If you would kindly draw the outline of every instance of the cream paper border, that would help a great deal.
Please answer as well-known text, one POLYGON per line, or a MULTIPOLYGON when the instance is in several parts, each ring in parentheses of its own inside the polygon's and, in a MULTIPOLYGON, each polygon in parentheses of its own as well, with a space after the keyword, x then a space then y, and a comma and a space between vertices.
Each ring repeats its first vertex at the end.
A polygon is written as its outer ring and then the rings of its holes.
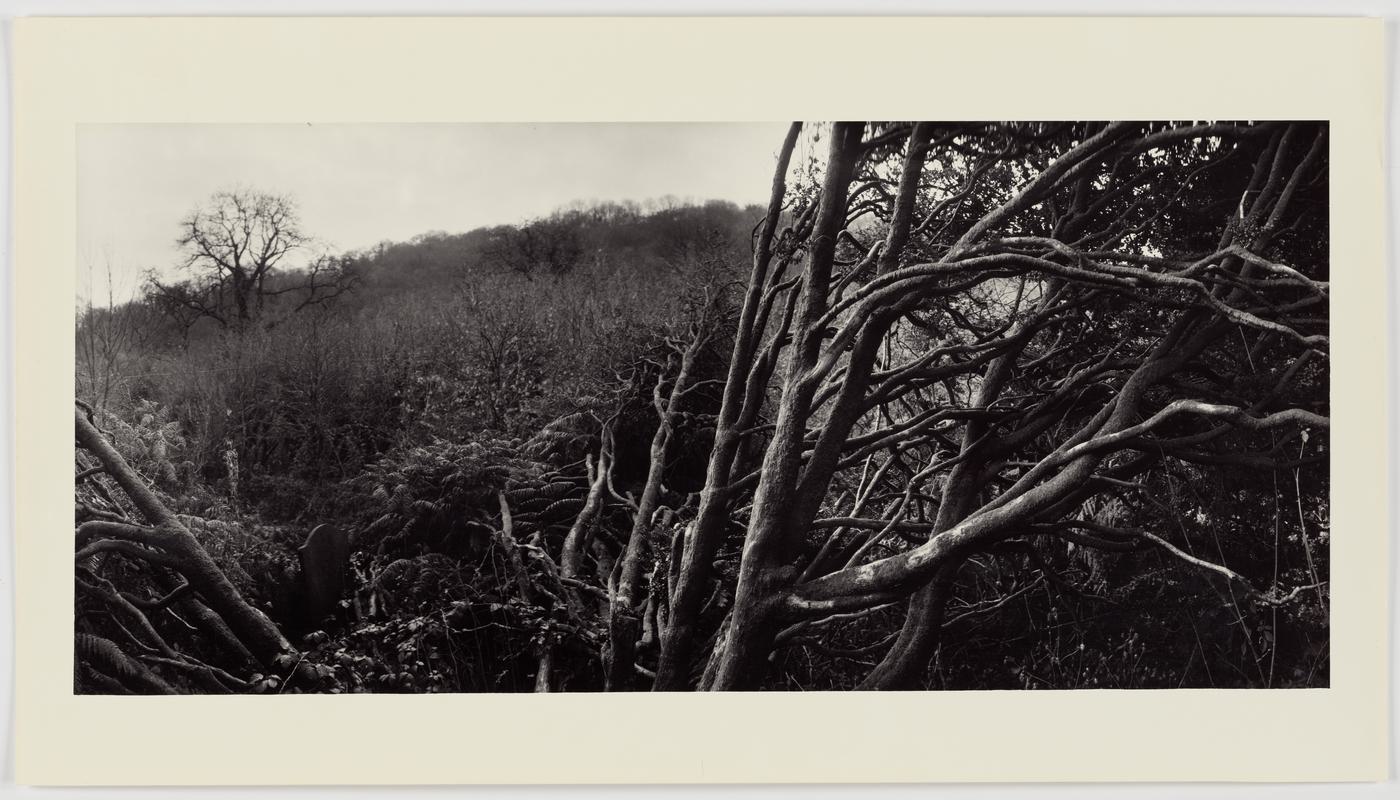
POLYGON ((1377 21, 1324 19, 608 18, 117 19, 20 19, 14 37, 16 445, 16 762, 18 782, 42 784, 244 784, 1258 780, 1378 780, 1387 776, 1386 316, 1383 263, 1382 25, 1377 21), (815 694, 470 696, 76 697, 71 694, 71 421, 75 260, 75 130, 82 123, 786 120, 792 118, 985 119, 1326 119, 1332 122, 1333 419, 1332 684, 1329 689, 815 694))

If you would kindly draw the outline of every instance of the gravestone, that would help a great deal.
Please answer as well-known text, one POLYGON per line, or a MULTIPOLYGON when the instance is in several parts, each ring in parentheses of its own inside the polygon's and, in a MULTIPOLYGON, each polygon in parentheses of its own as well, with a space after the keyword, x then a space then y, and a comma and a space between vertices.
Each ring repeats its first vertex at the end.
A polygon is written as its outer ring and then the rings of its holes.
POLYGON ((315 626, 325 617, 334 613, 345 591, 345 575, 350 553, 349 537, 346 532, 332 525, 322 524, 314 528, 298 551, 301 567, 302 585, 304 596, 302 607, 308 624, 315 626))

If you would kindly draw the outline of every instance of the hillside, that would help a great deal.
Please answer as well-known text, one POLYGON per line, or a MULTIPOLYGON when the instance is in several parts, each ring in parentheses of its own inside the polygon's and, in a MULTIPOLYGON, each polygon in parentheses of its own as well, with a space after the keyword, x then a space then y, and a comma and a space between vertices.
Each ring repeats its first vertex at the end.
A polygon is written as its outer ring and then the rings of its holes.
POLYGON ((338 253, 317 250, 291 199, 245 190, 221 192, 178 224, 185 270, 123 306, 84 309, 77 322, 77 690, 81 692, 399 692, 1316 687, 1330 683, 1329 243, 1327 124, 1224 122, 843 123, 789 128, 765 208, 720 203, 574 204, 541 218, 338 253), (827 158, 790 163, 820 143, 827 158))

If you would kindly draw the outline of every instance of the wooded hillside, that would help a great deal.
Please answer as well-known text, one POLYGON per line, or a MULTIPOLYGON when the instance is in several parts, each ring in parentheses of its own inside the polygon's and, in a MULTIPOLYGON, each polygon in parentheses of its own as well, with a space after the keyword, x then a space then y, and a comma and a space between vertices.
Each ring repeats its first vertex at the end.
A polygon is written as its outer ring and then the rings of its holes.
POLYGON ((77 314, 75 691, 89 693, 1312 687, 1329 684, 1328 155, 1326 124, 1222 122, 795 123, 778 147, 768 205, 575 203, 543 218, 337 253, 319 248, 291 199, 240 188, 216 195, 170 226, 186 257, 178 274, 154 273, 135 301, 85 304, 77 314))

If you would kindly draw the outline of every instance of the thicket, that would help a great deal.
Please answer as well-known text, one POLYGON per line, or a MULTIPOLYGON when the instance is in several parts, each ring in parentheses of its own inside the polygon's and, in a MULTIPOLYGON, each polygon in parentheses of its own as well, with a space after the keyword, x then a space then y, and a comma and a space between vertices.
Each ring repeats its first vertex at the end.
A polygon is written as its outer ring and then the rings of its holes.
MULTIPOLYGON (((616 456, 611 478, 618 493, 637 493, 647 471, 648 443, 657 425, 650 394, 674 337, 684 333, 697 294, 732 290, 759 210, 715 202, 697 206, 666 202, 583 206, 554 214, 547 223, 587 255, 566 269, 529 276, 498 259, 499 239, 540 222, 453 235, 434 233, 339 257, 355 285, 335 302, 302 309, 271 302, 255 324, 235 328, 172 306, 155 286, 131 303, 80 308, 76 380, 79 399, 124 459, 190 529, 245 597, 293 636, 312 634, 309 663, 322 656, 339 671, 321 689, 506 690, 531 682, 510 660, 537 647, 551 608, 519 597, 501 545, 489 533, 499 522, 498 492, 512 502, 524 553, 540 552, 530 536, 560 538, 586 493, 585 455, 597 451, 605 425, 616 456), (354 531, 353 572, 358 590, 338 619, 318 621, 325 631, 312 631, 296 617, 297 548, 309 527, 327 521, 354 531), (484 622, 469 635, 450 626, 475 614, 484 622), (434 647, 404 644, 442 636, 434 647)), ((79 524, 116 511, 142 516, 86 451, 79 450, 79 524)), ((706 448, 703 416, 690 415, 669 458, 668 480, 678 487, 698 488, 706 448)), ((153 576, 112 557, 100 567, 128 591, 161 594, 153 576)), ((79 598, 78 630, 121 638, 99 620, 108 612, 79 598)), ((78 656, 86 690, 113 690, 78 656)), ((701 390, 690 403, 699 411, 716 392, 701 390)), ((703 365, 711 373, 720 368, 718 350, 703 365)), ((272 276, 282 285, 296 285, 295 273, 272 276)), ((595 647, 598 633, 575 630, 595 647)), ((580 667, 581 685, 598 682, 580 667)))
POLYGON ((515 226, 422 236, 271 273, 258 318, 236 325, 198 311, 226 291, 219 282, 162 284, 128 305, 84 309, 78 317, 78 605, 75 685, 79 691, 531 691, 712 688, 1084 688, 1320 686, 1328 683, 1326 249, 1325 129, 1287 124, 903 123, 818 129, 831 154, 782 180, 799 128, 789 135, 770 207, 584 205, 515 226), (351 591, 335 615, 310 621, 299 611, 297 544, 321 522, 351 532, 351 591), (997 506, 1034 488, 1035 513, 924 563, 938 533, 1004 517, 997 506), (203 552, 255 614, 245 613, 207 573, 203 552), (341 282, 324 304, 310 269, 341 282), (216 619, 243 619, 232 637, 216 619))

